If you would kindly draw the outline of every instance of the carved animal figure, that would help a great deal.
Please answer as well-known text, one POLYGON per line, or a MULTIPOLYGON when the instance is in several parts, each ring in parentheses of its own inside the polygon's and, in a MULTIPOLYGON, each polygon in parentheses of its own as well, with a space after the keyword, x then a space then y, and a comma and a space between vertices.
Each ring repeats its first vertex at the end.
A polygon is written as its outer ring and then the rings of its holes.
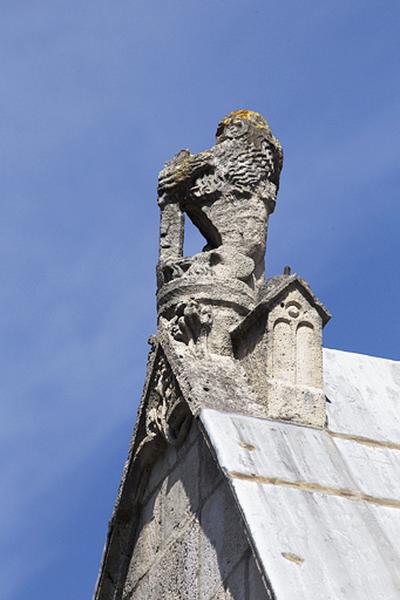
POLYGON ((187 150, 180 151, 164 168, 160 173, 158 190, 160 206, 173 202, 178 204, 198 228, 207 241, 206 251, 222 246, 234 259, 235 253, 245 255, 254 261, 254 277, 257 282, 263 274, 268 215, 274 210, 282 165, 282 150, 279 141, 274 137, 266 120, 256 111, 241 110, 230 113, 218 126, 216 136, 217 142, 210 150, 193 155, 187 150))

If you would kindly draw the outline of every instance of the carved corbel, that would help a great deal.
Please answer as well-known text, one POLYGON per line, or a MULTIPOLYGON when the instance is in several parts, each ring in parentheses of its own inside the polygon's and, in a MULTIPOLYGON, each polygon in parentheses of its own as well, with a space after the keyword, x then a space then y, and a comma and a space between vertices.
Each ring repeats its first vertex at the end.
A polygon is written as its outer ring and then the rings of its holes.
POLYGON ((183 442, 190 427, 192 416, 189 408, 181 393, 173 373, 164 356, 160 356, 153 382, 145 417, 145 435, 137 450, 137 454, 142 456, 146 453, 150 461, 163 451, 166 445, 180 446, 183 442))
POLYGON ((175 315, 170 322, 170 331, 175 340, 182 342, 188 346, 192 350, 199 350, 200 352, 207 353, 207 339, 212 326, 213 318, 211 308, 207 305, 201 304, 192 298, 178 304, 175 311, 175 315))

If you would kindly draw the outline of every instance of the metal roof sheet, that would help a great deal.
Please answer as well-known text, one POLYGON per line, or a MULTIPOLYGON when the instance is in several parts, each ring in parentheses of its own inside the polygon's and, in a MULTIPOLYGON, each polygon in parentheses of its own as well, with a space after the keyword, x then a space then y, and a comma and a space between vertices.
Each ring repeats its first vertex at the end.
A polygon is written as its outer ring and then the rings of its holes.
POLYGON ((400 466, 399 419, 395 409, 400 402, 400 363, 331 350, 325 352, 325 383, 329 399, 329 430, 321 430, 203 408, 200 418, 220 464, 229 481, 243 516, 253 548, 278 600, 290 600, 304 598, 316 600, 398 600, 400 596, 400 466))

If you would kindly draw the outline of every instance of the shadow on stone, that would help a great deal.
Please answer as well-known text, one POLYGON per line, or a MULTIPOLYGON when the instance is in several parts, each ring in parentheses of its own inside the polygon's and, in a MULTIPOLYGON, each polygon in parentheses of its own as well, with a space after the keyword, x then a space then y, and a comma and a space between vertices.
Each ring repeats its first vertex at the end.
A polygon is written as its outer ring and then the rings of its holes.
POLYGON ((123 600, 227 600, 261 600, 269 597, 263 585, 247 540, 243 523, 228 484, 222 476, 197 426, 195 421, 186 441, 178 451, 168 447, 166 452, 155 464, 148 480, 138 523, 135 543, 123 594, 123 600))

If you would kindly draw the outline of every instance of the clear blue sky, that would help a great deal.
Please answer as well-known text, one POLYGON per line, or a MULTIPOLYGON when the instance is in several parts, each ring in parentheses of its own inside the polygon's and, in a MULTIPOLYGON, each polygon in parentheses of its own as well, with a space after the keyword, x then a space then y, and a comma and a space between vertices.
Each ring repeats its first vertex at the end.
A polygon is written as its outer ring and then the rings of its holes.
MULTIPOLYGON (((270 220, 267 274, 279 274, 286 263, 306 278, 334 316, 326 330, 325 343, 329 347, 399 359, 399 211, 400 99, 399 58, 400 5, 398 1, 248 0, 85 0, 2 0, 0 27, 1 92, 0 96, 1 276, 1 432, 2 482, 0 499, 2 600, 85 600, 92 595, 105 536, 143 382, 148 336, 155 331, 155 268, 158 241, 157 174, 165 160, 184 146, 196 152, 211 146, 217 121, 234 108, 253 108, 265 115, 284 147, 285 160, 276 212, 270 220)), ((194 235, 188 235, 188 253, 200 244, 194 235)))

